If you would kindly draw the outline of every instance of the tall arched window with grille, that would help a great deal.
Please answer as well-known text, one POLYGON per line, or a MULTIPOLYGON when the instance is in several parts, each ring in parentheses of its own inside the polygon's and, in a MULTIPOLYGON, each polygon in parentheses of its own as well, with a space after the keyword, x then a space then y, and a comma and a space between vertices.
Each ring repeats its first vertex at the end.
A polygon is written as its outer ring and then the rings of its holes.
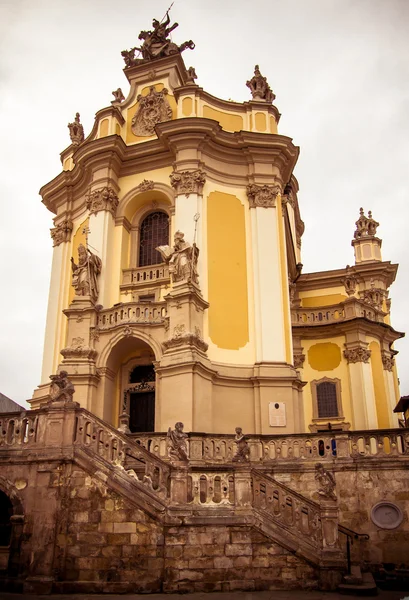
POLYGON ((140 226, 139 253, 139 267, 159 264, 163 262, 161 255, 156 249, 157 246, 166 245, 169 243, 169 217, 165 212, 159 211, 151 213, 145 217, 140 226))
POLYGON ((325 418, 338 417, 337 387, 336 384, 328 381, 324 381, 324 382, 317 384, 316 390, 317 396, 318 418, 325 418))

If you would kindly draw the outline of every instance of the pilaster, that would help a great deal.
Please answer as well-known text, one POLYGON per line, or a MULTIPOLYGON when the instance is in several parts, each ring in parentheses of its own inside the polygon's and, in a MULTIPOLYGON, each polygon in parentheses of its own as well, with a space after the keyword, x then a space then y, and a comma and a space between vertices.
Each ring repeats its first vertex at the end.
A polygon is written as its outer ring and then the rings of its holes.
POLYGON ((362 335, 358 332, 353 334, 347 334, 347 341, 345 344, 344 356, 347 360, 350 380, 353 418, 354 416, 353 428, 358 430, 361 429, 376 429, 378 425, 375 397, 371 365, 370 360, 371 353, 366 342, 361 339, 362 335))

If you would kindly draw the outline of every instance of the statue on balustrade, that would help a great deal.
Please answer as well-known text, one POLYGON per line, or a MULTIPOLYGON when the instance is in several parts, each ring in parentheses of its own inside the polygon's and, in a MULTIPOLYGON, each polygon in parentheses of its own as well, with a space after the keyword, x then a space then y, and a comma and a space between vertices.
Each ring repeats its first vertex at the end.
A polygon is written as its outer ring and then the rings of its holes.
POLYGON ((172 432, 170 426, 167 434, 168 442, 168 454, 169 458, 179 461, 188 461, 188 456, 186 439, 188 435, 182 431, 184 426, 182 422, 178 422, 175 424, 175 428, 172 432))
POLYGON ((235 427, 235 434, 236 452, 233 458, 233 462, 249 462, 250 450, 246 438, 242 431, 242 427, 235 427))
POLYGON ((51 380, 50 389, 50 396, 51 402, 73 402, 73 395, 75 391, 74 385, 68 378, 68 374, 66 371, 62 371, 58 374, 49 376, 51 380))
POLYGON ((324 467, 322 463, 317 463, 315 466, 315 479, 319 486, 318 490, 318 494, 323 497, 336 501, 336 496, 335 491, 336 483, 334 478, 332 474, 326 469, 324 467))
POLYGON ((174 236, 174 244, 173 248, 166 246, 160 246, 155 249, 160 253, 165 262, 169 263, 169 270, 173 283, 184 281, 192 281, 198 285, 198 277, 197 266, 199 250, 194 242, 192 245, 185 241, 183 232, 177 231, 174 236))
POLYGON ((78 264, 75 263, 73 257, 71 257, 71 262, 73 275, 72 280, 72 285, 75 289, 75 295, 80 296, 90 296, 94 304, 97 300, 99 291, 98 278, 102 268, 102 262, 100 258, 94 254, 81 243, 78 248, 78 264))

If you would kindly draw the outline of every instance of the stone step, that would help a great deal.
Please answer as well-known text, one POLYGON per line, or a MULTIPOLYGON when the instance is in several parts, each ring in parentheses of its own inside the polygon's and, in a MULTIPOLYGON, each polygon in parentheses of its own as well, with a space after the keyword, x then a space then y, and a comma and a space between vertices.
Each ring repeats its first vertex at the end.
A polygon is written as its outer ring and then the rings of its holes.
POLYGON ((352 583, 344 583, 339 585, 337 589, 339 593, 344 595, 365 596, 374 596, 378 595, 378 590, 375 582, 371 573, 362 573, 361 583, 356 584, 352 583))
POLYGON ((351 565, 351 573, 344 576, 343 579, 343 583, 349 585, 361 585, 363 580, 360 566, 358 565, 351 565))

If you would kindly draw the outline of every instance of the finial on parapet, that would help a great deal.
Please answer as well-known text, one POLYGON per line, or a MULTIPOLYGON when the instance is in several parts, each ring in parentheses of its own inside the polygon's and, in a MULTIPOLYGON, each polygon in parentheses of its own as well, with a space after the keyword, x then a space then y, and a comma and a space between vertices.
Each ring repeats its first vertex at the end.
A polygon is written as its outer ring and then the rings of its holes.
POLYGON ((242 427, 235 427, 235 438, 234 440, 236 444, 236 452, 232 460, 234 462, 248 462, 250 455, 250 450, 245 436, 242 431, 242 427))
POLYGON ((187 41, 179 46, 171 41, 169 37, 172 31, 179 26, 176 22, 170 27, 169 9, 166 13, 166 18, 160 22, 154 18, 152 22, 152 30, 141 31, 138 39, 142 41, 141 47, 133 47, 130 51, 125 50, 121 52, 125 62, 126 68, 129 68, 139 64, 181 53, 187 48, 194 49, 196 44, 191 40, 187 41), (140 52, 142 58, 135 58, 135 51, 140 52))
POLYGON ((120 103, 124 101, 125 99, 125 97, 120 87, 116 90, 112 91, 112 95, 114 96, 114 100, 111 102, 112 104, 116 103, 120 103))
POLYGON ((252 96, 254 100, 264 100, 268 102, 272 103, 276 97, 269 85, 266 78, 262 76, 259 69, 259 65, 255 65, 254 75, 251 80, 247 81, 246 84, 249 88, 251 92, 252 96))
POLYGON ((175 425, 175 429, 173 430, 169 427, 167 435, 168 443, 168 454, 169 458, 180 461, 188 461, 188 454, 186 440, 188 435, 182 431, 184 426, 182 422, 177 422, 175 425))
POLYGON ((318 493, 319 495, 328 499, 336 501, 336 496, 335 491, 336 483, 334 478, 332 474, 326 469, 324 467, 322 463, 317 463, 315 466, 315 479, 318 484, 318 493))
POLYGON ((363 237, 374 237, 376 234, 377 228, 380 224, 372 218, 372 213, 370 210, 368 213, 368 217, 365 216, 363 208, 360 208, 360 214, 359 219, 355 222, 356 228, 354 235, 354 239, 359 239, 363 237))
POLYGON ((73 145, 78 145, 84 141, 84 130, 83 126, 80 122, 80 115, 77 111, 74 122, 68 124, 70 138, 73 145))
POLYGON ((195 68, 191 66, 188 70, 187 68, 187 83, 195 83, 194 80, 197 79, 195 68))

